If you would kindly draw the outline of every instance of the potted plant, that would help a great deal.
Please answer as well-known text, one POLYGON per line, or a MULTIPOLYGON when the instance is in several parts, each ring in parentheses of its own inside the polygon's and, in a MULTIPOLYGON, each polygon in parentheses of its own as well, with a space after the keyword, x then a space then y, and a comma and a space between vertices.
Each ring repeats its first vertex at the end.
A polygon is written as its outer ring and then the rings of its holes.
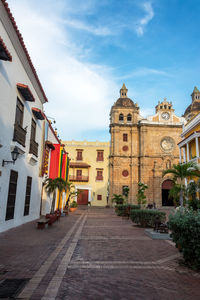
POLYGON ((70 205, 70 209, 69 207, 70 212, 72 212, 76 210, 77 208, 77 202, 76 201, 72 201, 70 205))

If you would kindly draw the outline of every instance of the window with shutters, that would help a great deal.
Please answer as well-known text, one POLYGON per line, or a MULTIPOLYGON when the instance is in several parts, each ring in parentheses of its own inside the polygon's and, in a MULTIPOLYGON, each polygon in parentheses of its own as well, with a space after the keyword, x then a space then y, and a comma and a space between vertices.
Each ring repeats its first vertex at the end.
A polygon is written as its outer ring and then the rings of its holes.
POLYGON ((97 150, 97 161, 103 161, 104 159, 104 151, 102 150, 97 150))
POLYGON ((77 155, 76 159, 80 161, 84 160, 83 159, 83 157, 82 152, 84 151, 80 150, 77 150, 77 155))
POLYGON ((38 143, 35 141, 36 137, 36 123, 34 119, 32 119, 31 128, 31 133, 30 144, 30 148, 29 153, 34 154, 37 158, 38 154, 38 143))
POLYGON ((22 128, 23 124, 23 118, 24 110, 24 106, 19 99, 20 98, 17 98, 16 113, 15 120, 15 124, 17 124, 21 126, 22 128))
POLYGON ((102 195, 97 195, 97 200, 102 200, 102 195))
POLYGON ((10 173, 9 189, 8 194, 7 204, 6 215, 5 220, 9 220, 14 218, 15 205, 16 195, 17 188, 18 172, 11 170, 10 173))
POLYGON ((103 180, 103 170, 97 170, 97 173, 96 180, 101 181, 103 180))
POLYGON ((24 210, 24 216, 29 215, 30 204, 31 194, 32 179, 33 178, 28 176, 27 178, 26 189, 25 201, 24 210))
POLYGON ((127 142, 128 140, 128 134, 124 133, 123 136, 123 141, 127 142))
POLYGON ((27 130, 23 129, 23 120, 24 110, 24 106, 21 101, 17 98, 16 110, 15 121, 14 128, 13 141, 15 141, 19 143, 20 144, 25 147, 26 131, 27 130))

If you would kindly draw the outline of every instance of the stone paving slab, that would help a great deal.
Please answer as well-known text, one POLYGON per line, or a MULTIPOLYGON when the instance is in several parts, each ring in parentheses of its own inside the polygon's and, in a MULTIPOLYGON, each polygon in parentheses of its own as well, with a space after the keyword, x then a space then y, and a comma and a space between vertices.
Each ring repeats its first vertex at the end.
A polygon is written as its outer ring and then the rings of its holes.
POLYGON ((115 300, 122 299, 160 300, 165 299, 195 300, 200 299, 200 273, 196 273, 178 264, 180 256, 172 241, 152 240, 144 234, 144 229, 134 226, 131 221, 116 216, 113 209, 86 208, 62 218, 61 221, 49 228, 42 230, 36 230, 34 221, 4 233, 0 235, 0 281, 9 278, 30 278, 29 282, 16 299, 45 300, 75 299, 80 300, 88 299, 97 300, 111 299, 115 300), (8 271, 3 273, 2 268, 8 271))

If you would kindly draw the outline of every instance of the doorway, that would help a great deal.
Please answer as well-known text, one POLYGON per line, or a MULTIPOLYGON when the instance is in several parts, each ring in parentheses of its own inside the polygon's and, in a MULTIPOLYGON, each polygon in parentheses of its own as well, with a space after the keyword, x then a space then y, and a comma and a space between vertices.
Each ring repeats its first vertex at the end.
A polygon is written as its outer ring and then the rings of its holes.
POLYGON ((162 206, 174 206, 173 199, 172 197, 169 197, 169 192, 173 186, 174 184, 172 180, 166 179, 168 180, 165 180, 162 184, 162 206))
POLYGON ((77 204, 80 205, 88 205, 88 191, 87 189, 83 190, 82 189, 78 189, 77 204))

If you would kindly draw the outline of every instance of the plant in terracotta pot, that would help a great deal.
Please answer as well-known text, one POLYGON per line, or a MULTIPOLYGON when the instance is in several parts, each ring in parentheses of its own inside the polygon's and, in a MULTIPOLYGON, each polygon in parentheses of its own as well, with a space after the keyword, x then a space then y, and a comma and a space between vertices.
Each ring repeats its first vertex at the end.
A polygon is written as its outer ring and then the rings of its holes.
POLYGON ((69 207, 70 212, 72 212, 76 210, 77 208, 77 202, 76 201, 72 201, 70 205, 70 209, 69 207))

